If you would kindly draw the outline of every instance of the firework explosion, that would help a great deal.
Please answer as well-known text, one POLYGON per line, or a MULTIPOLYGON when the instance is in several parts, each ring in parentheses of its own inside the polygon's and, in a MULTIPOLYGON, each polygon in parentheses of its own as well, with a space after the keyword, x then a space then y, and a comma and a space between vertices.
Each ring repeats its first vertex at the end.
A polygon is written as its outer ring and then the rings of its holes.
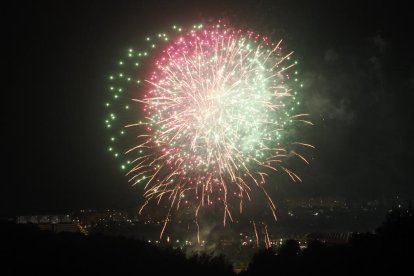
POLYGON ((126 172, 132 185, 144 185, 145 202, 140 211, 151 202, 158 204, 166 203, 168 208, 161 237, 173 211, 183 206, 193 210, 196 222, 200 208, 219 204, 222 208, 224 226, 228 219, 233 220, 233 212, 241 213, 246 200, 252 200, 253 189, 260 190, 266 197, 269 208, 276 220, 276 207, 265 189, 265 180, 272 171, 283 171, 294 181, 301 181, 300 177, 285 166, 282 159, 293 155, 308 163, 304 157, 292 149, 292 145, 306 146, 310 145, 286 138, 286 130, 296 121, 311 123, 303 119, 306 114, 295 114, 296 107, 300 104, 297 93, 301 86, 297 81, 297 72, 291 68, 298 62, 291 62, 292 53, 282 54, 281 41, 274 43, 267 37, 253 32, 232 28, 220 22, 209 26, 197 25, 187 31, 174 26, 175 34, 171 39, 165 34, 146 38, 152 49, 151 57, 146 57, 147 69, 142 80, 136 78, 138 66, 149 53, 129 49, 127 61, 119 61, 120 69, 130 68, 131 76, 123 71, 110 77, 113 101, 106 104, 111 111, 106 123, 109 129, 115 128, 120 137, 111 136, 111 145, 109 149, 118 158, 120 154, 115 148, 114 141, 124 136, 127 131, 133 135, 135 145, 126 151, 126 156, 134 156, 120 165, 126 172), (114 111, 121 107, 129 116, 129 124, 124 128, 120 128, 125 119, 115 125, 117 118, 114 111), (122 106, 121 96, 124 91, 136 104, 122 106), (157 48, 153 40, 164 41, 163 45, 157 48), (126 82, 128 86, 126 91, 119 83, 126 82), (132 114, 134 106, 142 111, 132 114))

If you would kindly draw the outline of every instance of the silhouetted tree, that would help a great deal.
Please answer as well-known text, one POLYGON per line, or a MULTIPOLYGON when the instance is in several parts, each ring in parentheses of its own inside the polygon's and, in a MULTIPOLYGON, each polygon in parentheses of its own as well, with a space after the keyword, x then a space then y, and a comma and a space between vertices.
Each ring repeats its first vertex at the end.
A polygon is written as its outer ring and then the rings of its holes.
POLYGON ((411 203, 408 207, 400 206, 393 209, 387 216, 384 224, 377 229, 376 233, 354 233, 351 238, 349 244, 339 245, 327 245, 326 243, 316 240, 309 240, 307 248, 303 251, 300 251, 298 242, 293 240, 289 240, 282 246, 276 255, 272 249, 261 250, 253 257, 248 269, 244 274, 247 275, 258 275, 266 273, 268 271, 273 271, 278 275, 295 275, 299 274, 316 275, 358 275, 360 274, 371 275, 388 273, 393 275, 399 272, 407 272, 412 270, 412 265, 414 242, 414 219, 412 206, 411 203))
POLYGON ((170 248, 162 249, 146 242, 136 240, 123 237, 115 237, 99 235, 84 236, 80 234, 68 233, 55 234, 51 232, 41 231, 31 225, 24 225, 9 224, 0 226, 3 233, 1 239, 2 251, 7 253, 7 257, 1 258, 8 265, 1 270, 2 275, 21 275, 37 273, 45 275, 86 275, 109 275, 146 274, 150 272, 155 275, 162 274, 227 275, 233 275, 232 266, 221 256, 212 256, 204 254, 187 259, 182 251, 170 248))
POLYGON ((300 250, 299 244, 298 241, 291 239, 289 239, 283 244, 279 250, 278 254, 280 257, 289 258, 294 258, 299 254, 300 250))
POLYGON ((245 274, 250 275, 260 275, 267 274, 271 271, 274 271, 275 269, 274 263, 276 259, 276 254, 272 248, 268 248, 270 249, 262 249, 257 252, 253 257, 248 267, 247 273, 245 274))

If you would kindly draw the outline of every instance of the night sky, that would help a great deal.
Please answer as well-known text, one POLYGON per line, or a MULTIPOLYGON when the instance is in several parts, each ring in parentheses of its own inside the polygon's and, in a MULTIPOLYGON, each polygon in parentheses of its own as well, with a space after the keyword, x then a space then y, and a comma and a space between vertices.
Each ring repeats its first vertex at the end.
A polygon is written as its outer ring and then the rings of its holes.
POLYGON ((303 109, 311 114, 315 127, 305 129, 301 136, 316 146, 316 150, 307 151, 312 163, 308 166, 299 166, 295 171, 305 180, 298 185, 280 176, 279 193, 285 197, 327 196, 363 199, 386 199, 398 195, 407 199, 414 199, 414 188, 412 176, 414 128, 413 122, 414 82, 412 15, 406 1, 390 1, 380 4, 375 1, 314 1, 208 1, 204 4, 193 1, 148 1, 144 4, 139 1, 71 1, 35 2, 15 1, 3 5, 3 63, 6 83, 2 85, 2 100, 3 142, 0 214, 15 215, 19 214, 64 212, 81 208, 129 208, 141 201, 139 192, 131 188, 115 160, 107 152, 107 133, 104 122, 108 78, 122 53, 130 47, 139 48, 143 37, 170 28, 172 24, 188 25, 212 19, 226 19, 234 25, 269 34, 275 39, 284 38, 287 47, 293 50, 300 63, 298 68, 305 87, 303 109))

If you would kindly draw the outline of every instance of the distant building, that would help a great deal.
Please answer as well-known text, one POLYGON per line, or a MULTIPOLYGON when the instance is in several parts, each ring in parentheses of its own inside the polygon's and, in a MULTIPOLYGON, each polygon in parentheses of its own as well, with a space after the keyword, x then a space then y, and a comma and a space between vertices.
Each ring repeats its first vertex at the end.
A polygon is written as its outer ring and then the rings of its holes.
POLYGON ((64 232, 81 233, 81 230, 77 223, 69 222, 71 223, 59 223, 55 224, 51 223, 39 223, 38 226, 40 230, 50 231, 52 232, 59 233, 64 232))
POLYGON ((344 208, 348 205, 347 204, 344 198, 328 197, 318 197, 314 198, 313 197, 309 198, 295 198, 287 199, 286 202, 288 209, 305 208, 344 208))
POLYGON ((50 224, 66 223, 70 223, 74 222, 70 215, 31 215, 29 216, 18 216, 17 219, 17 223, 20 224, 32 223, 33 224, 45 224, 52 223, 50 224))
POLYGON ((17 224, 27 224, 29 223, 37 225, 40 230, 50 231, 56 233, 65 232, 80 233, 84 233, 83 229, 79 226, 77 222, 73 221, 70 215, 33 215, 29 216, 19 216, 16 220, 17 224))
POLYGON ((11 216, 0 216, 0 221, 5 221, 12 222, 16 221, 16 218, 11 216))
POLYGON ((317 240, 324 243, 331 245, 347 244, 352 234, 352 232, 344 232, 342 233, 316 233, 308 234, 307 239, 310 240, 317 240))

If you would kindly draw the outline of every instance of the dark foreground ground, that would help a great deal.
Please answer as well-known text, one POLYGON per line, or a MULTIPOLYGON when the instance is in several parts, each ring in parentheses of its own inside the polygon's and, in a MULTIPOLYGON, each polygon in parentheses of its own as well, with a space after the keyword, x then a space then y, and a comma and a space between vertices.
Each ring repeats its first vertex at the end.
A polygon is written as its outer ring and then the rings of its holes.
MULTIPOLYGON (((22 225, 3 221, 0 225, 1 256, 2 264, 0 268, 1 275, 27 275, 40 273, 44 275, 125 275, 142 275, 166 273, 188 275, 234 275, 233 267, 221 256, 213 256, 202 254, 186 257, 183 252, 170 248, 161 248, 143 241, 121 237, 113 237, 96 234, 87 236, 81 234, 67 233, 56 234, 40 230, 34 225, 22 225)), ((246 271, 240 272, 244 275, 295 275, 299 274, 318 275, 354 275, 362 273, 373 275, 386 272, 394 273, 405 271, 405 275, 410 275, 414 269, 413 261, 414 231, 414 219, 412 205, 406 207, 393 209, 387 216, 383 224, 377 228, 376 233, 354 233, 348 244, 337 246, 331 246, 316 240, 310 240, 306 249, 301 250, 297 241, 289 240, 276 252, 272 249, 262 249, 255 254, 246 271)))

